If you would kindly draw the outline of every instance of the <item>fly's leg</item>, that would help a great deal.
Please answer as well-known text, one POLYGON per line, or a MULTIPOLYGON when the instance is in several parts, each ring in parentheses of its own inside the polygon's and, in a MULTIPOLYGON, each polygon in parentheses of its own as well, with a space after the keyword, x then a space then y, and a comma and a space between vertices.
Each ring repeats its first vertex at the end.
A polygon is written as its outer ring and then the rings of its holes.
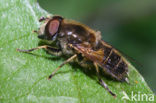
POLYGON ((47 49, 48 46, 46 45, 42 46, 41 46, 34 48, 32 48, 27 50, 19 49, 15 49, 20 52, 24 52, 28 53, 34 51, 34 50, 43 49, 47 49))
POLYGON ((51 47, 47 45, 42 45, 44 46, 41 46, 34 48, 26 50, 20 49, 16 49, 17 51, 22 52, 28 53, 33 51, 36 50, 41 49, 45 49, 52 54, 57 55, 58 56, 62 54, 61 50, 57 48, 51 47))
POLYGON ((41 17, 39 20, 39 22, 46 21, 44 20, 49 19, 53 17, 51 15, 47 15, 47 17, 41 17))
POLYGON ((46 20, 46 18, 42 16, 41 18, 40 16, 39 22, 43 22, 42 21, 46 20))
POLYGON ((112 96, 116 97, 116 94, 115 94, 109 89, 107 85, 102 79, 100 76, 99 72, 99 68, 97 64, 95 62, 94 65, 95 66, 98 78, 98 79, 100 83, 112 96))
POLYGON ((73 55, 73 56, 69 58, 65 61, 58 67, 49 75, 48 79, 50 80, 55 74, 58 70, 66 64, 71 61, 77 57, 77 54, 73 55))

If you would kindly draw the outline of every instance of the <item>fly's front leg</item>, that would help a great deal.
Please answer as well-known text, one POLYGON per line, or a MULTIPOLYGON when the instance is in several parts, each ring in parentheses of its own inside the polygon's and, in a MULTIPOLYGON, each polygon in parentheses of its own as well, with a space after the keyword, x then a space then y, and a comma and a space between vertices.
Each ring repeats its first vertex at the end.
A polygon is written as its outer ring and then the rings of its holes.
POLYGON ((98 79, 100 83, 112 96, 116 97, 116 94, 115 94, 109 89, 107 85, 102 79, 100 76, 99 72, 99 68, 97 64, 98 63, 94 63, 94 67, 95 66, 98 78, 98 79))
POLYGON ((51 47, 47 45, 42 45, 44 46, 38 46, 40 47, 33 48, 26 50, 20 49, 16 49, 17 51, 22 52, 28 53, 34 51, 35 50, 44 49, 48 51, 49 53, 54 55, 59 56, 62 54, 61 50, 57 48, 51 47))
POLYGON ((44 16, 40 17, 39 22, 45 21, 47 19, 51 19, 52 17, 52 15, 47 15, 46 17, 42 17, 44 16))
POLYGON ((62 53, 61 49, 51 47, 47 47, 46 49, 48 53, 49 53, 56 56, 61 56, 62 54, 62 53))

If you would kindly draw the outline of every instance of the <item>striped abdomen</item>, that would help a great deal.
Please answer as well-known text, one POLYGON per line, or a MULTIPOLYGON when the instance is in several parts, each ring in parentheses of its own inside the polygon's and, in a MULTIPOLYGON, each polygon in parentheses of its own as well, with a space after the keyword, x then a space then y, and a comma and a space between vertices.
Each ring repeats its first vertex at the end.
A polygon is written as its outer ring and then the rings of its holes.
POLYGON ((75 50, 82 54, 86 59, 95 63, 102 68, 103 72, 105 72, 105 73, 110 75, 114 78, 115 78, 120 81, 125 81, 125 80, 127 76, 128 70, 128 66, 125 59, 120 55, 116 49, 112 48, 112 46, 111 46, 106 43, 102 41, 98 43, 95 47, 91 48, 90 46, 86 46, 86 44, 76 44, 73 46, 75 50))
POLYGON ((118 51, 110 46, 106 47, 108 46, 103 46, 104 51, 104 55, 102 63, 101 62, 102 67, 106 68, 104 69, 104 73, 105 72, 109 74, 113 77, 117 79, 117 80, 124 81, 124 80, 127 75, 128 70, 128 66, 123 58, 118 52, 118 51))

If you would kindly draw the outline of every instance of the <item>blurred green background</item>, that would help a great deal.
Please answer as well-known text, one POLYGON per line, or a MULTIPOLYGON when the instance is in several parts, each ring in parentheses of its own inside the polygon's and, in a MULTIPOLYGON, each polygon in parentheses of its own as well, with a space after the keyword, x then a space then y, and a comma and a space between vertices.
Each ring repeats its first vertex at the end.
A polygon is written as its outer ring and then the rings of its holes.
POLYGON ((138 70, 143 76, 148 84, 150 86, 154 93, 156 93, 156 58, 156 0, 117 0, 119 1, 113 0, 38 0, 40 6, 49 12, 53 14, 60 15, 66 18, 71 19, 82 22, 83 23, 90 26, 92 28, 96 30, 100 30, 102 32, 103 40, 104 40, 112 45, 116 48, 118 49, 128 56, 133 58, 141 64, 143 65, 141 66, 136 63, 135 64, 132 60, 132 63, 138 70))

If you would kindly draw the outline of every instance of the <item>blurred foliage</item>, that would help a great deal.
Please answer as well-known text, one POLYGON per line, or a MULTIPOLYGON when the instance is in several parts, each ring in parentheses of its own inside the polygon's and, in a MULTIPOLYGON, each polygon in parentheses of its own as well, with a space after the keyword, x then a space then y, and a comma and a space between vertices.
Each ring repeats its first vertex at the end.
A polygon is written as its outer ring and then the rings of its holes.
POLYGON ((62 1, 56 0, 38 0, 40 5, 46 10, 55 14, 61 15, 69 19, 72 19, 80 21, 88 25, 93 28, 102 32, 103 38, 103 39, 111 44, 116 48, 122 51, 127 55, 133 58, 137 61, 144 66, 140 66, 136 63, 132 61, 136 66, 140 72, 145 78, 149 85, 156 94, 156 80, 155 82, 156 74, 155 76, 156 71, 155 66, 156 68, 156 62, 155 64, 156 58, 156 5, 156 1, 154 0, 127 0, 123 1, 123 0, 118 1, 114 0, 60 0, 62 1))

